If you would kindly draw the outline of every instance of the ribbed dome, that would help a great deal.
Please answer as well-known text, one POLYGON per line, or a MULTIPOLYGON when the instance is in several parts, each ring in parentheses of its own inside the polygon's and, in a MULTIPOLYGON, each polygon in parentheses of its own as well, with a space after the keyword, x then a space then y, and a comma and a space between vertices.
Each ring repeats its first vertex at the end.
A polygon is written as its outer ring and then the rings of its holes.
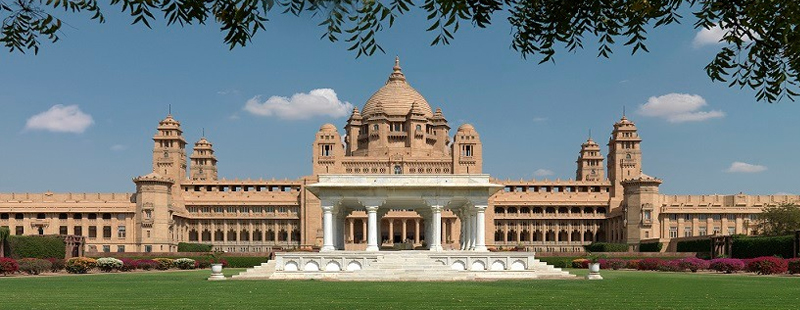
POLYGON ((390 116, 404 116, 408 114, 415 102, 417 106, 426 117, 430 118, 433 114, 431 109, 425 98, 407 83, 399 65, 399 59, 396 58, 393 72, 390 76, 385 86, 382 87, 368 99, 362 110, 362 116, 366 118, 381 111, 390 116))

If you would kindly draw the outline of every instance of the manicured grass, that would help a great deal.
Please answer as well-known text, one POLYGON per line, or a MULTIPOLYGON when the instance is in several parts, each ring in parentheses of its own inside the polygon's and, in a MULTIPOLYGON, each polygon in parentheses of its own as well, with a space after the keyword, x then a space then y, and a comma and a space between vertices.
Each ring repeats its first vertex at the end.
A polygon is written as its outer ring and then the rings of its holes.
MULTIPOLYGON (((800 305, 800 277, 789 277, 622 271, 603 271, 604 281, 570 280, 546 280, 522 281, 426 283, 391 282, 370 283, 303 281, 206 281, 209 270, 200 271, 103 274, 98 275, 0 278, 0 309, 78 309, 101 308, 186 309, 247 309, 270 308, 293 309, 354 309, 377 308, 441 309, 446 308, 495 309, 522 309, 539 308, 572 309, 797 309, 800 305)), ((243 269, 227 270, 226 275, 236 274, 243 269)), ((584 275, 586 270, 571 270, 575 274, 584 275)))

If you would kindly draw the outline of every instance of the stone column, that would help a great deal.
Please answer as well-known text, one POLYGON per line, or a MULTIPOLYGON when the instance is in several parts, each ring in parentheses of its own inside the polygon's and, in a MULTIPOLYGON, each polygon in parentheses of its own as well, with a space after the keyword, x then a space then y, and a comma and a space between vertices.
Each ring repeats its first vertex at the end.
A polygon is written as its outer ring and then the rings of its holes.
POLYGON ((319 251, 335 251, 333 236, 333 214, 332 214, 334 207, 331 205, 325 205, 324 201, 322 206, 323 212, 323 246, 319 251))
POLYGON ((485 244, 485 210, 487 206, 476 206, 476 221, 475 242, 474 251, 483 252, 488 251, 488 250, 485 244))
POLYGON ((415 245, 419 244, 420 242, 420 219, 415 219, 415 237, 414 241, 415 245))
POLYGON ((476 242, 476 231, 477 227, 476 222, 476 215, 471 211, 473 210, 468 210, 467 216, 468 220, 468 241, 467 250, 474 250, 476 242))
POLYGON ((388 220, 388 224, 389 234, 388 240, 390 244, 393 244, 394 242, 394 237, 393 239, 394 233, 394 219, 392 218, 388 220))
POLYGON ((407 237, 407 219, 402 219, 402 242, 405 243, 405 242, 408 238, 407 237))
POLYGON ((354 222, 355 220, 351 218, 351 219, 348 220, 349 226, 349 231, 348 242, 353 243, 355 242, 354 233, 354 222))
POLYGON ((361 242, 362 243, 366 243, 367 239, 367 223, 366 219, 361 218, 362 227, 361 242))
POLYGON ((432 215, 432 221, 431 225, 432 235, 430 239, 430 251, 442 251, 443 249, 441 244, 442 224, 441 214, 442 210, 442 206, 435 205, 431 207, 432 215))
POLYGON ((378 206, 367 206, 366 208, 368 217, 368 221, 367 244, 366 251, 379 251, 377 231, 377 214, 378 206))

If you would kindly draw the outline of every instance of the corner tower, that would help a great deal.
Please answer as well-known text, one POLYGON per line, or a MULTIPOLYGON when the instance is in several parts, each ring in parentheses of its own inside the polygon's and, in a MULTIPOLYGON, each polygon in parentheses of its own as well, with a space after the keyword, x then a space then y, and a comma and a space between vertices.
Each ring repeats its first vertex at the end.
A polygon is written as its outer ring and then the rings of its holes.
POLYGON ((608 157, 608 173, 612 186, 611 197, 622 197, 624 191, 621 182, 624 180, 638 178, 642 173, 642 158, 640 146, 641 141, 635 124, 623 116, 615 125, 608 143, 609 150, 608 157))
POLYGON ((171 179, 178 184, 186 178, 187 162, 185 148, 186 142, 182 135, 182 131, 179 122, 173 118, 171 114, 159 123, 156 134, 153 138, 154 143, 153 154, 153 171, 162 176, 171 179))
POLYGON ((602 181, 605 177, 603 162, 604 158, 601 154, 599 145, 593 141, 590 136, 586 142, 581 145, 581 149, 577 162, 576 181, 602 181))
POLYGON ((190 157, 191 162, 190 171, 190 176, 191 180, 216 181, 218 172, 217 167, 217 160, 214 154, 213 146, 204 136, 200 140, 195 143, 193 153, 190 157))

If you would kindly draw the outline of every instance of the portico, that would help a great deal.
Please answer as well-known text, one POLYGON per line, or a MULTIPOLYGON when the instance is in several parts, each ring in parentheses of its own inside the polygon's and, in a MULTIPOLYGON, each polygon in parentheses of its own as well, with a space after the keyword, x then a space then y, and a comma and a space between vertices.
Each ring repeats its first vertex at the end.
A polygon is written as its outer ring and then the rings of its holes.
POLYGON ((345 217, 353 211, 365 211, 367 215, 367 242, 366 251, 379 251, 379 219, 390 210, 402 210, 415 211, 423 218, 426 246, 431 251, 442 251, 442 211, 451 210, 461 222, 461 231, 460 250, 475 251, 486 251, 484 220, 489 197, 503 187, 489 182, 489 175, 342 175, 328 174, 319 176, 319 182, 308 186, 309 191, 320 199, 323 213, 323 245, 320 251, 329 251, 344 250, 345 237, 345 217))

